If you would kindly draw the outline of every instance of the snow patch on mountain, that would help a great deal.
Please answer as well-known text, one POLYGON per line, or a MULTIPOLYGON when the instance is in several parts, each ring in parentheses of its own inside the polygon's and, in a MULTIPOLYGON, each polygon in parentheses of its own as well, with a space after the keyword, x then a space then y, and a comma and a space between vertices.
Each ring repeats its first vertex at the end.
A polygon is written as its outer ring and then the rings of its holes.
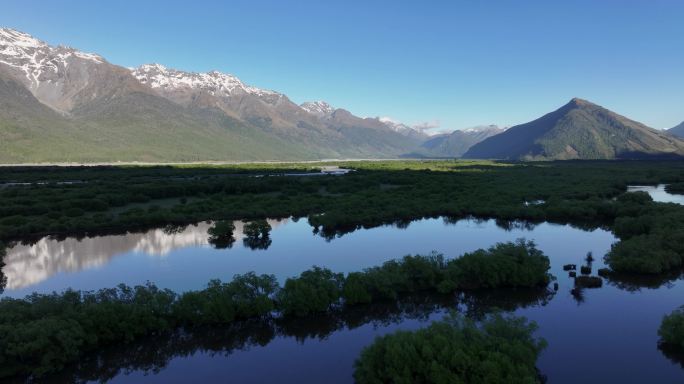
POLYGON ((419 129, 414 126, 410 126, 393 119, 389 117, 378 117, 377 119, 385 125, 392 130, 401 134, 405 136, 420 137, 426 137, 428 136, 423 129, 419 129))
POLYGON ((463 132, 472 133, 477 133, 492 130, 501 130, 501 131, 506 129, 506 127, 502 128, 497 125, 493 124, 489 125, 483 125, 462 129, 463 132))
POLYGON ((101 56, 76 50, 70 47, 62 46, 53 47, 25 33, 8 28, 0 28, 0 62, 23 75, 28 86, 32 89, 38 88, 44 82, 56 82, 70 64, 73 64, 73 60, 83 60, 101 65, 105 61, 101 56))
POLYGON ((217 71, 213 71, 206 73, 201 73, 189 72, 168 68, 160 64, 146 64, 131 70, 132 75, 137 78, 140 82, 153 88, 162 89, 166 91, 171 91, 187 89, 205 91, 214 96, 225 97, 229 97, 241 93, 245 93, 255 95, 259 97, 279 97, 283 95, 274 91, 261 89, 244 84, 240 79, 235 76, 217 71))
POLYGON ((331 115, 335 110, 331 105, 324 101, 314 101, 310 102, 304 102, 299 106, 303 109, 308 113, 312 114, 319 117, 323 117, 331 115))

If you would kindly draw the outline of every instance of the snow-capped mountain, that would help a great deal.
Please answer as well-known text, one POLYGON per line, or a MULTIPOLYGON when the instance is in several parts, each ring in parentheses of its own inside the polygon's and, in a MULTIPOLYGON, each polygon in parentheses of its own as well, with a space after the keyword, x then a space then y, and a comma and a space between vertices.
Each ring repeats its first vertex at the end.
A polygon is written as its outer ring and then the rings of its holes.
POLYGON ((0 126, 9 128, 0 131, 0 140, 3 144, 0 162, 74 161, 78 162, 105 161, 296 160, 302 159, 395 157, 408 152, 420 144, 420 140, 403 135, 376 119, 358 117, 343 109, 334 109, 324 102, 295 104, 285 94, 248 85, 235 76, 219 72, 195 73, 168 68, 159 64, 149 64, 134 68, 125 68, 111 63, 101 56, 64 46, 53 46, 22 32, 3 27, 0 31, 0 126))
POLYGON ((490 131, 494 132, 499 133, 502 131, 507 129, 507 127, 498 127, 500 126, 493 124, 489 124, 491 125, 480 125, 468 128, 463 129, 461 130, 462 132, 471 133, 481 133, 490 131))
POLYGON ((123 89, 142 88, 138 82, 123 68, 111 64, 99 55, 80 51, 66 46, 51 46, 25 33, 3 27, 0 31, 0 66, 21 83, 42 103, 63 114, 68 114, 84 105, 103 98, 108 98, 121 93, 123 89))
POLYGON ((430 136, 424 132, 388 117, 379 117, 378 120, 394 131, 403 135, 409 137, 415 138, 421 140, 426 139, 430 136))
POLYGON ((157 90, 161 90, 165 92, 175 92, 185 90, 199 90, 204 91, 214 96, 225 97, 229 97, 241 94, 251 94, 266 99, 271 99, 281 97, 280 93, 246 85, 239 79, 231 74, 227 74, 216 71, 212 71, 207 73, 201 73, 187 72, 168 68, 160 64, 146 64, 136 68, 132 69, 131 73, 142 83, 147 85, 157 90))
POLYGON ((320 117, 326 117, 331 115, 335 110, 331 105, 324 101, 313 101, 311 102, 305 102, 299 105, 302 109, 311 114, 320 117))

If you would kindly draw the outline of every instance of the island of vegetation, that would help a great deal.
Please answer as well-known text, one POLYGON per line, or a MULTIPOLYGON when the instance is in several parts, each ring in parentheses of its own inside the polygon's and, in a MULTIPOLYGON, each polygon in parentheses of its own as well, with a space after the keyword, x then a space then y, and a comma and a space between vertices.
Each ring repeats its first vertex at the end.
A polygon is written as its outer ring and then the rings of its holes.
POLYGON ((211 281, 205 289, 178 294, 151 284, 133 287, 124 286, 92 292, 68 290, 59 294, 34 294, 22 299, 3 298, 0 303, 0 377, 39 377, 56 372, 90 352, 107 346, 130 342, 144 336, 165 334, 177 329, 211 325, 226 325, 245 320, 265 320, 275 317, 292 318, 343 310, 365 303, 395 300, 401 295, 419 292, 451 292, 470 289, 511 287, 544 289, 550 280, 548 257, 542 254, 533 243, 520 240, 515 243, 500 243, 488 249, 465 254, 459 258, 446 260, 441 255, 409 256, 345 276, 317 266, 296 277, 287 279, 281 288, 274 276, 250 273, 235 276, 231 282, 211 281))
POLYGON ((486 318, 478 324, 472 320, 458 316, 451 316, 426 328, 415 331, 401 331, 377 338, 375 342, 364 349, 355 364, 354 379, 358 384, 389 383, 403 384, 422 383, 537 383, 545 382, 536 369, 536 361, 546 344, 543 339, 537 339, 533 336, 537 326, 523 318, 507 317, 496 314, 486 318))
POLYGON ((684 353, 684 305, 663 318, 661 325, 658 331, 662 343, 679 351, 684 353))

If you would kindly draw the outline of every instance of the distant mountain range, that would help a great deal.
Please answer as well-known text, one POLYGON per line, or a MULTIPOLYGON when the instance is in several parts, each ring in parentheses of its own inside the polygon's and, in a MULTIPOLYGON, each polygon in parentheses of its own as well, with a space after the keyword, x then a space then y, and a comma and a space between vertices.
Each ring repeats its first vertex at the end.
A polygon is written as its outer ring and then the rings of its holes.
POLYGON ((457 130, 450 133, 439 134, 426 139, 417 150, 404 156, 405 157, 446 158, 456 158, 461 157, 474 145, 488 138, 501 133, 505 130, 493 124, 488 126, 482 126, 461 130, 457 130))
POLYGON ((247 85, 235 76, 219 72, 195 73, 171 69, 159 64, 143 65, 137 68, 126 68, 110 63, 101 56, 62 46, 51 46, 23 32, 2 27, 0 31, 0 163, 149 161, 294 160, 349 158, 446 157, 547 158, 575 158, 622 157, 632 153, 681 154, 681 141, 603 109, 592 112, 589 107, 576 108, 584 112, 557 111, 537 121, 503 131, 494 125, 429 137, 424 131, 387 118, 362 118, 322 101, 307 102, 297 105, 284 94, 247 85))
POLYGON ((481 158, 539 160, 596 159, 674 158, 684 156, 684 141, 663 131, 653 129, 587 101, 576 98, 557 110, 531 122, 509 128, 504 132, 486 139, 474 145, 464 154, 464 158, 481 158))
POLYGON ((683 122, 678 125, 668 130, 668 134, 669 133, 678 137, 683 138, 684 138, 684 122, 683 122))

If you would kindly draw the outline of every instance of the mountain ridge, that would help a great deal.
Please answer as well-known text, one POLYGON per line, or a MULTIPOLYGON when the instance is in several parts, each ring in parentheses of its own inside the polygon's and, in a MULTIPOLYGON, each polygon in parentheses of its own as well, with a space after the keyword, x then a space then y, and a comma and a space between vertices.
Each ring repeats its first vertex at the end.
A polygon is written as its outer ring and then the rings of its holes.
POLYGON ((218 72, 196 73, 181 71, 154 64, 131 69, 111 64, 101 56, 62 46, 51 46, 25 33, 2 27, 0 31, 0 68, 8 100, 0 113, 4 152, 0 154, 0 162, 62 161, 67 157, 76 161, 185 161, 208 160, 281 160, 366 157, 395 157, 418 145, 417 141, 371 119, 363 119, 344 112, 327 117, 308 112, 281 93, 246 85, 235 76, 218 72), (55 131, 63 134, 54 140, 68 148, 66 152, 53 150, 39 142, 41 137, 52 137, 55 131), (16 116, 18 100, 28 98, 27 93, 34 97, 21 119, 16 116), (23 148, 16 148, 23 133, 23 138, 32 137, 33 142, 23 141, 23 148), (56 128, 43 123, 52 120, 56 128), (26 92, 16 91, 23 86, 26 92), (47 106, 55 115, 42 107, 47 106))
POLYGON ((651 128, 583 99, 574 98, 558 109, 530 122, 512 127, 500 134, 489 138, 473 146, 464 154, 464 158, 491 158, 513 160, 548 160, 593 159, 646 158, 657 157, 684 157, 684 142, 666 133, 651 128))
POLYGON ((668 133, 678 137, 680 138, 684 138, 684 122, 683 122, 678 125, 674 127, 667 130, 668 133))
POLYGON ((248 85, 233 75, 215 71, 201 73, 178 70, 159 64, 145 64, 135 68, 126 68, 111 63, 101 56, 61 45, 52 46, 26 33, 0 27, 0 163, 42 162, 181 161, 304 160, 343 158, 456 157, 489 157, 532 160, 541 159, 614 158, 682 154, 682 141, 669 134, 659 132, 584 100, 575 98, 563 107, 532 122, 501 131, 497 126, 430 136, 420 126, 410 126, 386 117, 360 117, 320 100, 296 104, 283 93, 248 85))

